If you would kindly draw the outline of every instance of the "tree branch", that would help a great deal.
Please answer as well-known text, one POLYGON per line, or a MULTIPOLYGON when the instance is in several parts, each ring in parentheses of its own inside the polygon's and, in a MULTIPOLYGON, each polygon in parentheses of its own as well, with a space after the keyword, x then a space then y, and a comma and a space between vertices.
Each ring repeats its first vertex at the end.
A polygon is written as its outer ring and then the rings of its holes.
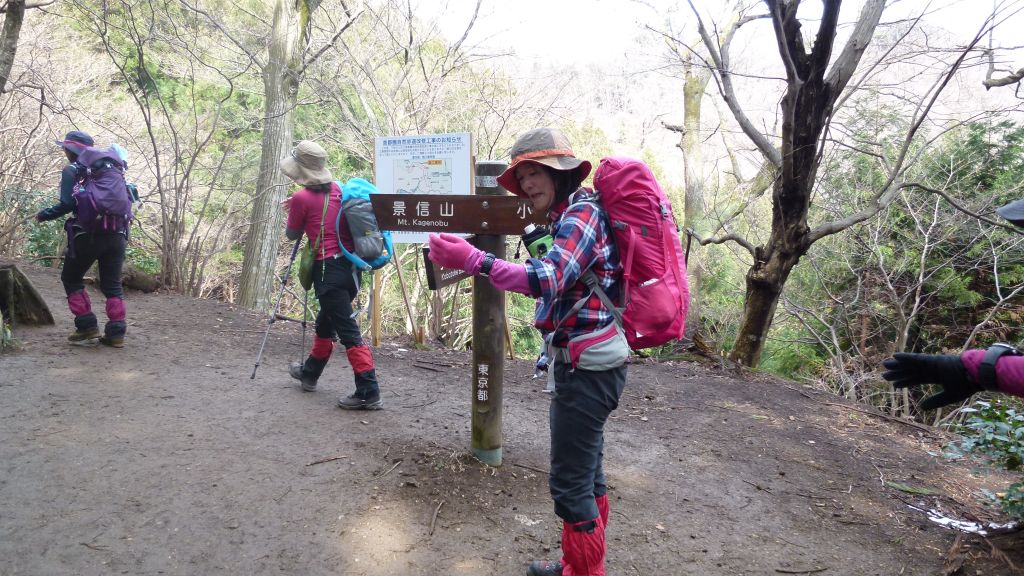
POLYGON ((844 48, 835 61, 825 80, 832 89, 830 96, 829 107, 833 104, 843 91, 857 67, 861 58, 873 35, 885 6, 884 0, 869 0, 863 7, 854 29, 844 48))
POLYGON ((793 6, 790 12, 783 11, 790 6, 784 3, 781 6, 777 0, 767 0, 772 23, 778 49, 787 74, 787 81, 798 86, 803 83, 803 79, 797 67, 798 63, 794 58, 795 54, 802 58, 806 56, 803 51, 799 22, 796 18, 797 6, 793 6))
MULTIPOLYGON (((723 54, 727 55, 728 44, 723 45, 721 52, 718 46, 708 32, 698 11, 694 6, 692 0, 686 0, 698 21, 698 31, 715 65, 714 74, 722 96, 737 122, 743 131, 751 140, 768 161, 777 166, 781 166, 782 160, 781 152, 772 144, 765 135, 758 131, 739 105, 731 79, 731 72, 728 68, 728 64, 724 61, 723 54)), ((731 33, 725 37, 731 39, 731 33)))
POLYGON ((1001 87, 1017 83, 1024 79, 1024 68, 1020 68, 1015 72, 1000 78, 993 78, 995 67, 992 49, 987 49, 985 52, 989 59, 989 66, 986 74, 986 78, 982 83, 987 90, 993 87, 1001 87))
MULTIPOLYGON (((24 9, 28 9, 39 8, 54 4, 57 0, 48 0, 39 2, 31 3, 24 3, 24 9)), ((0 14, 6 14, 9 6, 15 2, 6 2, 4 6, 0 6, 0 14)))
POLYGON ((905 183, 900 187, 907 188, 917 188, 941 197, 955 209, 973 218, 991 225, 996 226, 1017 234, 1024 234, 1024 230, 1008 224, 994 220, 970 210, 960 204, 945 191, 929 187, 917 182, 905 183))
POLYGON ((248 50, 244 43, 235 38, 217 19, 207 12, 191 4, 185 0, 179 0, 184 7, 206 18, 208 22, 223 33, 236 47, 247 55, 253 63, 256 63, 261 69, 266 67, 266 64, 255 54, 248 50))
POLYGON ((730 241, 737 243, 749 252, 752 257, 756 257, 756 249, 751 243, 741 236, 735 233, 730 233, 722 236, 704 239, 699 236, 696 232, 691 229, 687 229, 688 234, 696 239, 701 246, 712 244, 723 244, 730 241))
POLYGON ((331 39, 314 54, 304 61, 297 75, 301 78, 305 73, 306 69, 317 61, 326 51, 334 47, 343 34, 358 18, 364 12, 363 8, 360 8, 355 14, 350 16, 348 20, 335 34, 331 39))

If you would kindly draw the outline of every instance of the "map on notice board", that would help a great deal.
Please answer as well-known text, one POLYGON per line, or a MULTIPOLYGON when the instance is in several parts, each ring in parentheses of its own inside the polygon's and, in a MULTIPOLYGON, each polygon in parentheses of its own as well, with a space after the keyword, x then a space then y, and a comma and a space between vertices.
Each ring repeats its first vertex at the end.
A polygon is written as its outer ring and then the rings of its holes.
POLYGON ((453 194, 453 186, 452 173, 449 159, 439 158, 425 160, 395 159, 394 164, 395 193, 402 194, 453 194))
MULTIPOLYGON (((473 195, 472 174, 472 140, 469 132, 459 133, 377 137, 375 141, 375 184, 380 192, 389 194, 442 195, 473 195)), ((403 243, 427 242, 427 232, 394 232, 393 237, 396 242, 403 243)))

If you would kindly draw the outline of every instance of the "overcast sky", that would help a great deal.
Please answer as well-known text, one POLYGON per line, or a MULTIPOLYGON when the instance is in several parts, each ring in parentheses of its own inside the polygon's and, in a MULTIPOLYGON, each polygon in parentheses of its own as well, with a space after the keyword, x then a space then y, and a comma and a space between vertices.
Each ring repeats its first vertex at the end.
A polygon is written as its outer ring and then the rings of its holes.
MULTIPOLYGON (((667 17, 678 27, 685 22, 688 35, 697 33, 693 18, 686 0, 499 0, 485 0, 470 39, 470 43, 493 49, 515 51, 517 58, 572 64, 581 64, 611 60, 637 51, 636 39, 644 24, 662 28, 667 17)), ((992 10, 993 0, 899 0, 890 4, 884 19, 890 20, 919 14, 928 7, 928 21, 949 30, 956 38, 965 41, 974 35, 992 10)), ((447 35, 457 37, 470 19, 473 2, 469 0, 421 0, 420 6, 429 13, 445 13, 439 23, 447 35)), ((1019 31, 1024 29, 1024 16, 1017 14, 996 32, 996 45, 1009 46, 1024 44, 1019 31)), ((693 0, 705 18, 720 19, 724 0, 693 0)), ((847 0, 842 9, 844 22, 855 18, 863 1, 847 0)), ((805 0, 801 7, 801 16, 812 18, 820 11, 821 2, 805 0)), ((1021 10, 1024 6, 1023 0, 995 0, 1009 13, 1021 10)))
MULTIPOLYGON (((644 24, 663 31, 667 22, 689 42, 696 38, 696 22, 686 0, 485 0, 467 43, 476 52, 514 52, 513 61, 525 70, 535 63, 581 68, 608 63, 610 73, 627 69, 637 72, 651 69, 664 49, 651 31, 643 31, 644 24)), ((658 127, 661 121, 682 122, 678 78, 640 73, 629 77, 632 88, 629 109, 604 110, 593 118, 613 138, 617 153, 637 154, 640 142, 668 165, 678 158, 678 135, 658 127)), ((882 20, 886 22, 917 16, 927 9, 926 22, 947 30, 952 39, 929 35, 934 45, 964 44, 973 38, 992 11, 993 0, 891 0, 882 20)), ((770 23, 766 20, 750 24, 734 42, 733 61, 752 73, 762 65, 764 75, 783 75, 770 23)), ((453 40, 459 37, 472 16, 473 0, 418 0, 413 9, 426 20, 436 19, 443 32, 453 40)), ((1002 48, 1024 46, 1024 0, 996 0, 1011 18, 1001 25, 994 37, 994 45, 1002 48)), ((985 91, 980 87, 982 70, 975 70, 969 78, 949 86, 945 93, 955 102, 972 102, 981 106, 993 98, 1014 98, 1011 89, 985 91)), ((744 107, 748 115, 770 126, 777 121, 777 100, 752 99, 748 92, 744 107)), ((725 0, 694 0, 707 26, 724 19, 725 0)), ((803 0, 800 11, 806 30, 813 31, 822 6, 820 0, 803 0)), ((1016 70, 1024 65, 1024 49, 998 51, 1006 66, 1016 70)), ((845 0, 840 22, 853 22, 859 13, 864 0, 845 0)), ((671 180, 681 180, 682 172, 676 171, 666 175, 671 180)), ((935 78, 923 78, 922 91, 935 78)), ((579 119, 586 118, 587 110, 576 110, 579 119)), ((609 82, 623 82, 622 78, 607 77, 609 82)))

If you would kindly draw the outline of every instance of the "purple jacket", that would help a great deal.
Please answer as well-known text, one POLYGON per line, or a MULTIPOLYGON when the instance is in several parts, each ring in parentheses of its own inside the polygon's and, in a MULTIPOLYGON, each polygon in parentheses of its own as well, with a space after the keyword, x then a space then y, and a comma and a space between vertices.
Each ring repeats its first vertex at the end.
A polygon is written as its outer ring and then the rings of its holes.
MULTIPOLYGON (((1018 396, 1024 397, 1024 356, 1002 355, 996 363, 996 374, 997 384, 1000 391, 1018 396)), ((978 369, 987 351, 980 349, 975 349, 962 353, 961 359, 971 377, 976 381, 978 380, 978 369)))

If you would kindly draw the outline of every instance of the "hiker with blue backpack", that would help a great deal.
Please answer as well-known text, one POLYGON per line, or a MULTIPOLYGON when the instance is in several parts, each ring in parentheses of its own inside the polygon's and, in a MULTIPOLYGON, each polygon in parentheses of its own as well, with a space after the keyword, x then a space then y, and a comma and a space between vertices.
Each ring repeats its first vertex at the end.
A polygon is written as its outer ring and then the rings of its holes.
MULTIPOLYGON (((368 196, 376 188, 364 179, 353 178, 343 186, 334 180, 326 166, 327 152, 313 141, 300 141, 280 163, 281 170, 297 184, 304 186, 282 204, 288 211, 286 234, 290 240, 299 241, 304 233, 313 251, 312 286, 320 305, 312 347, 306 361, 289 366, 290 375, 301 382, 302 391, 313 392, 332 354, 335 336, 344 347, 354 375, 355 393, 338 398, 338 407, 348 410, 380 410, 383 406, 371 350, 363 341, 352 303, 360 287, 362 272, 379 266, 384 257, 365 262, 359 255, 361 246, 369 238, 375 246, 383 244, 383 240, 374 234, 362 234, 355 240, 348 224, 357 214, 342 215, 343 198, 368 196)), ((389 242, 384 249, 389 257, 392 250, 389 242)))
POLYGON ((74 317, 75 330, 67 338, 72 345, 90 344, 97 340, 104 345, 119 348, 124 346, 126 330, 126 313, 122 283, 122 270, 125 258, 133 197, 124 175, 127 164, 121 147, 96 148, 92 137, 83 131, 72 131, 55 143, 63 149, 68 161, 61 174, 58 204, 37 212, 36 221, 45 222, 73 213, 64 226, 68 239, 61 277, 67 296, 68 305, 74 317), (100 288, 106 299, 105 309, 108 320, 101 335, 84 282, 84 275, 94 263, 98 263, 100 288))
POLYGON ((551 457, 549 484, 556 514, 563 520, 560 561, 533 561, 527 569, 530 576, 604 576, 605 530, 609 520, 608 488, 603 470, 604 425, 617 406, 626 382, 626 363, 631 348, 649 347, 681 337, 688 299, 680 242, 669 204, 647 167, 638 161, 613 158, 602 160, 595 177, 596 191, 581 187, 592 167, 590 162, 576 158, 567 138, 558 130, 543 128, 526 132, 517 139, 511 150, 512 164, 496 179, 505 189, 532 202, 534 209, 548 213, 552 246, 541 258, 531 257, 523 264, 514 264, 478 250, 463 239, 449 234, 431 234, 429 258, 442 267, 488 277, 494 287, 538 298, 534 326, 550 334, 549 377, 554 384, 549 414, 551 457))

